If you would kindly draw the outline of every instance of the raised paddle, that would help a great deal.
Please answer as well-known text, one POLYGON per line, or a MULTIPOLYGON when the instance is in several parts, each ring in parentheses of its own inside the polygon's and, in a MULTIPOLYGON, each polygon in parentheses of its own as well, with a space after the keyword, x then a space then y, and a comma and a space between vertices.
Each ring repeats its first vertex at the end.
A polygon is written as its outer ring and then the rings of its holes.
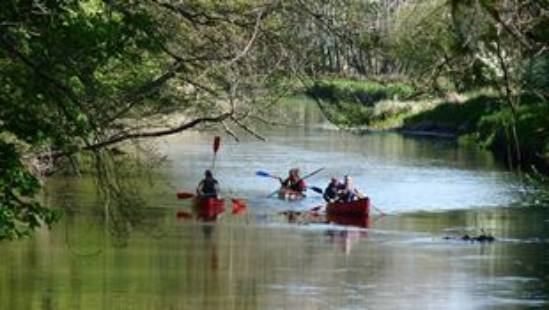
POLYGON ((214 137, 213 146, 213 152, 214 152, 212 160, 212 169, 216 167, 215 166, 216 155, 220 147, 221 140, 220 136, 216 136, 214 137))

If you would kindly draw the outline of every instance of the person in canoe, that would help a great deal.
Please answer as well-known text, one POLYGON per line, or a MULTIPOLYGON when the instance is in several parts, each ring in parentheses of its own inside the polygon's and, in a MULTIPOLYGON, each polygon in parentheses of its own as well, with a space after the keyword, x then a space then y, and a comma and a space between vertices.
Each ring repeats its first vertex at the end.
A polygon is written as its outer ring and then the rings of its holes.
POLYGON ((205 178, 199 182, 197 189, 197 194, 199 197, 214 198, 218 199, 219 189, 219 185, 218 181, 214 178, 212 173, 210 170, 206 170, 204 174, 205 178))
POLYGON ((290 190, 300 194, 304 197, 304 193, 306 190, 306 185, 305 181, 300 178, 299 174, 299 170, 298 168, 294 168, 289 170, 289 176, 284 180, 280 179, 281 183, 281 190, 290 190))
POLYGON ((344 178, 343 188, 341 189, 339 193, 339 197, 338 201, 343 202, 351 202, 358 199, 363 197, 363 194, 355 188, 353 182, 352 177, 347 175, 344 178))
POLYGON ((330 182, 326 188, 325 189, 323 195, 324 200, 329 203, 337 201, 339 196, 339 192, 343 189, 343 184, 336 177, 332 177, 330 182))

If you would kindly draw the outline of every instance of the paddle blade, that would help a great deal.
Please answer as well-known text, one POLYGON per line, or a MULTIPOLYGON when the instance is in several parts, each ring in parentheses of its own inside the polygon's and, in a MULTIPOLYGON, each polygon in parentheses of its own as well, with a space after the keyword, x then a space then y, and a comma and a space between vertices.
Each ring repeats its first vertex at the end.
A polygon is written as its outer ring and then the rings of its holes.
POLYGON ((309 214, 314 217, 318 217, 319 215, 319 211, 324 207, 320 205, 315 207, 314 207, 309 210, 309 214))
POLYGON ((177 198, 180 199, 186 199, 193 198, 195 195, 193 193, 180 191, 181 192, 177 192, 177 198))
POLYGON ((246 212, 247 207, 245 201, 244 201, 241 199, 232 199, 232 213, 235 214, 242 214, 246 212))
POLYGON ((215 136, 214 138, 213 145, 213 149, 214 153, 217 153, 218 149, 219 151, 221 139, 220 136, 215 136))
POLYGON ((310 212, 317 212, 324 206, 319 206, 321 205, 314 207, 310 209, 310 212))
POLYGON ((189 213, 184 211, 178 211, 176 215, 178 219, 188 219, 192 218, 192 214, 189 213))
POLYGON ((315 186, 312 186, 308 187, 308 188, 317 193, 322 194, 323 192, 324 191, 320 188, 315 186))
POLYGON ((267 177, 271 177, 271 175, 267 172, 259 170, 258 172, 257 170, 255 174, 258 176, 267 177))

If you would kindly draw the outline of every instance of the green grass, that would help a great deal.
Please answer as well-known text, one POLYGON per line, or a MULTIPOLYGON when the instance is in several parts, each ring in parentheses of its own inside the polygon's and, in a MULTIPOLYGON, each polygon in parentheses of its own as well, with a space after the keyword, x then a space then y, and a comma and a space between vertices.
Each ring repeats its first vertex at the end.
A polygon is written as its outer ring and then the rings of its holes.
POLYGON ((335 104, 342 102, 356 103, 368 106, 372 106, 377 102, 387 99, 399 99, 406 98, 414 94, 415 90, 409 85, 402 83, 391 83, 383 84, 378 82, 340 79, 325 79, 316 81, 312 87, 306 90, 306 94, 310 96, 315 96, 319 98, 335 104))
MULTIPOLYGON (((306 96, 321 99, 325 106, 325 110, 332 122, 341 127, 349 128, 367 126, 372 129, 402 129, 450 133, 458 136, 460 144, 471 145, 492 150, 505 159, 514 145, 511 133, 511 112, 504 100, 495 91, 481 90, 458 95, 456 99, 427 99, 416 101, 402 100, 413 95, 415 91, 412 87, 403 83, 382 83, 370 81, 335 79, 323 79, 317 81, 313 86, 305 91, 306 96)), ((517 121, 516 128, 520 144, 522 158, 529 164, 535 164, 539 169, 549 173, 549 103, 540 103, 540 97, 524 95, 521 99, 521 104, 517 111, 517 121)))

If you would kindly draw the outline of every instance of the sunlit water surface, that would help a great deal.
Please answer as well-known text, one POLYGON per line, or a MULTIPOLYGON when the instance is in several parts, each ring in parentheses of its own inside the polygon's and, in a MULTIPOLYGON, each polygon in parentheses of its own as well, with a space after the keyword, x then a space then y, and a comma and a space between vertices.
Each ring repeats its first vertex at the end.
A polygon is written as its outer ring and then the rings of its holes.
POLYGON ((179 211, 190 212, 189 202, 175 199, 176 189, 193 189, 205 169, 212 165, 212 133, 189 132, 160 142, 159 149, 170 161, 149 176, 143 174, 138 181, 138 192, 128 194, 131 203, 121 207, 110 200, 107 205, 89 177, 56 177, 49 182, 44 197, 51 205, 64 208, 64 217, 50 230, 44 230, 29 239, 0 244, 0 309, 11 309, 401 309, 516 309, 549 307, 549 210, 539 200, 539 190, 525 184, 514 174, 506 171, 490 154, 457 147, 451 140, 412 137, 395 134, 371 134, 362 136, 311 128, 291 127, 283 130, 265 131, 267 143, 243 136, 239 144, 224 135, 214 170, 226 198, 245 198, 249 207, 245 214, 233 215, 228 212, 212 222, 175 217, 179 211), (367 193, 376 207, 389 215, 381 216, 375 211, 365 228, 310 222, 305 219, 307 210, 322 203, 318 194, 311 192, 306 200, 292 203, 265 197, 277 187, 277 180, 254 176, 258 169, 283 176, 290 167, 300 167, 303 174, 325 166, 322 172, 307 180, 310 185, 324 187, 331 176, 352 175, 358 187, 367 193), (495 236, 496 243, 484 244, 442 239, 480 233, 482 229, 495 236), (281 212, 302 212, 292 222, 281 212))

